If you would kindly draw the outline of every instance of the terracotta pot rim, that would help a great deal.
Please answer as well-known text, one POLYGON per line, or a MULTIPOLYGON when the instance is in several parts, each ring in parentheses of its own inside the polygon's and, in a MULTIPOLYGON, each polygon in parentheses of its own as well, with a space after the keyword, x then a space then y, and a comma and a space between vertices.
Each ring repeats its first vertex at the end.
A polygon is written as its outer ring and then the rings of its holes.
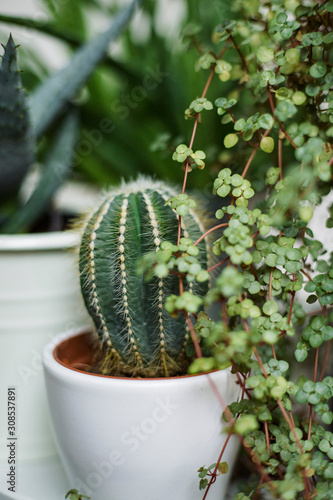
POLYGON ((200 377, 212 373, 223 371, 218 369, 207 372, 195 374, 189 374, 170 377, 154 377, 140 378, 136 377, 116 376, 106 375, 88 372, 82 369, 75 368, 68 363, 60 359, 58 352, 60 347, 69 341, 75 338, 83 336, 87 336, 91 334, 91 331, 87 330, 82 330, 84 331, 77 332, 69 337, 62 340, 53 348, 52 353, 54 360, 65 368, 78 373, 89 376, 98 377, 104 379, 108 379, 132 381, 139 381, 143 382, 150 381, 166 381, 182 379, 191 379, 196 377, 200 377))

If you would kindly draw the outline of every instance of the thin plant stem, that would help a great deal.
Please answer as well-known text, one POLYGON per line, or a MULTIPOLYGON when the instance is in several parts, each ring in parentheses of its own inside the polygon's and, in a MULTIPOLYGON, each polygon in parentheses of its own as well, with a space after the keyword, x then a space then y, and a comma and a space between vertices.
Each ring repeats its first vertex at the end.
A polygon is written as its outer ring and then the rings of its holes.
POLYGON ((249 74, 249 71, 247 62, 244 56, 240 50, 235 40, 231 34, 230 35, 229 37, 239 55, 241 60, 244 67, 245 72, 248 74, 249 74))
POLYGON ((278 163, 280 179, 281 181, 283 178, 283 169, 282 150, 282 140, 280 137, 281 127, 280 127, 278 143, 278 163))
POLYGON ((313 417, 313 407, 314 406, 310 405, 309 414, 309 422, 308 435, 307 439, 310 440, 311 438, 312 425, 313 417))
MULTIPOLYGON (((189 148, 192 149, 197 129, 200 114, 196 112, 195 120, 192 132, 190 141, 189 148)), ((189 158, 187 158, 184 163, 185 167, 184 177, 183 181, 182 190, 182 194, 184 194, 186 189, 187 179, 189 170, 190 162, 189 158)), ((207 92, 215 72, 215 68, 212 68, 201 97, 204 98, 207 92)), ((177 245, 179 245, 180 240, 181 236, 181 216, 179 216, 178 223, 177 245)))
POLYGON ((292 311, 294 302, 295 294, 295 292, 292 292, 291 297, 289 312, 287 322, 288 326, 290 324, 291 320, 292 311))
POLYGON ((261 476, 256 490, 255 494, 253 498, 253 500, 257 500, 258 494, 259 496, 261 486, 264 481, 264 480, 263 476, 261 476))
POLYGON ((272 289, 273 273, 273 268, 271 268, 269 282, 268 295, 268 299, 271 300, 272 300, 272 289))
MULTIPOLYGON (((247 163, 245 167, 241 176, 244 178, 255 156, 260 145, 260 142, 258 142, 255 146, 247 163)), ((265 137, 270 133, 271 129, 267 129, 263 135, 263 137, 265 137)))
POLYGON ((268 426, 268 422, 266 421, 264 421, 264 429, 265 433, 266 447, 269 454, 270 454, 270 442, 268 426))
POLYGON ((300 453, 304 454, 304 451, 299 439, 298 438, 296 434, 295 429, 292 422, 289 417, 286 410, 283 405, 281 401, 278 399, 277 398, 277 403, 287 423, 289 428, 292 433, 300 453))
POLYGON ((201 358, 203 357, 202 353, 197 336, 195 331, 191 320, 187 312, 185 310, 184 313, 190 332, 191 336, 194 346, 196 353, 197 358, 201 358))
POLYGON ((292 412, 290 410, 289 413, 290 419, 294 428, 295 428, 295 424, 292 412))
POLYGON ((326 368, 329 355, 331 345, 331 341, 330 339, 327 343, 325 351, 325 353, 322 368, 319 380, 321 381, 323 380, 326 368))
MULTIPOLYGON (((308 439, 309 441, 311 437, 312 423, 314 416, 313 406, 310 403, 309 408, 309 424, 308 435, 308 439)), ((315 360, 313 378, 313 382, 315 383, 317 379, 318 367, 319 352, 319 348, 317 347, 316 349, 315 360)))
POLYGON ((196 246, 209 234, 220 228, 225 227, 229 225, 228 221, 227 223, 223 223, 215 226, 208 230, 201 236, 196 241, 193 245, 196 246))
POLYGON ((229 433, 224 443, 216 463, 216 465, 213 472, 203 497, 202 500, 205 500, 208 494, 210 488, 216 479, 218 468, 219 464, 221 463, 222 457, 225 451, 227 445, 231 437, 231 433, 230 435, 229 433))
MULTIPOLYGON (((278 121, 278 119, 275 114, 275 109, 273 101, 272 93, 271 92, 270 86, 271 85, 267 84, 267 88, 269 101, 270 105, 274 120, 277 121, 278 121)), ((282 123, 280 121, 280 129, 293 147, 296 149, 298 149, 296 145, 284 128, 282 123)))
POLYGON ((207 269, 207 272, 211 272, 217 268, 222 265, 229 260, 230 260, 230 257, 229 256, 227 257, 221 261, 207 269))
POLYGON ((205 98, 206 95, 211 82, 215 73, 215 68, 214 66, 211 70, 209 77, 204 88, 203 92, 201 96, 201 98, 205 98))
POLYGON ((260 357, 258 352, 256 348, 254 346, 254 353, 255 355, 261 370, 265 378, 268 378, 268 375, 266 370, 260 357))
POLYGON ((317 378, 318 366, 319 353, 319 349, 317 346, 315 353, 315 363, 314 367, 313 382, 316 382, 317 378))

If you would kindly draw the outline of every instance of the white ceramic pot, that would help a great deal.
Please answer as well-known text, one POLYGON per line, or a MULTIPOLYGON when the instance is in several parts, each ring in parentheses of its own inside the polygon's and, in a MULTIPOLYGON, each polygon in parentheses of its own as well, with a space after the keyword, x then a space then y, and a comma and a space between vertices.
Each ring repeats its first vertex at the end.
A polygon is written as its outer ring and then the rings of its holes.
MULTIPOLYGON (((79 236, 73 232, 56 232, 50 233, 0 236, 0 274, 1 278, 0 297, 0 365, 1 369, 0 396, 0 443, 7 443, 8 432, 7 425, 7 389, 14 386, 16 392, 15 409, 15 437, 17 437, 17 456, 20 462, 35 459, 40 459, 57 454, 53 440, 48 412, 41 357, 42 348, 56 334, 67 329, 90 324, 90 320, 84 307, 80 292, 78 272, 76 270, 76 259, 73 249, 79 241, 79 236)), ((8 448, 3 445, 0 449, 0 464, 8 463, 8 448)))
MULTIPOLYGON (((59 338, 57 346, 52 341, 44 350, 43 359, 47 390, 54 430, 60 454, 71 485, 94 500, 200 500, 204 494, 199 489, 198 469, 216 462, 227 435, 221 433, 224 425, 221 405, 211 385, 213 380, 227 405, 241 396, 230 369, 214 372, 209 375, 190 376, 159 379, 131 379, 93 375, 74 368, 84 366, 89 356, 89 334, 76 333, 59 338)), ((208 493, 208 500, 222 500, 231 472, 219 477, 208 493)), ((227 446, 222 460, 227 461, 231 470, 238 451, 238 440, 233 436, 227 446)))

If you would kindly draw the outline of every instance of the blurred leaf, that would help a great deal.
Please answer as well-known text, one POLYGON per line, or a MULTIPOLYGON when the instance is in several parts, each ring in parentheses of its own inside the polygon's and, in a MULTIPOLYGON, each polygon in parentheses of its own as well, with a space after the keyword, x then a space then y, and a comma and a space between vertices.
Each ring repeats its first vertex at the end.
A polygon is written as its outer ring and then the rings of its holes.
POLYGON ((17 63, 17 50, 14 41, 10 35, 6 46, 0 69, 0 156, 1 160, 0 177, 0 195, 2 199, 7 198, 11 195, 17 192, 28 169, 33 162, 34 158, 34 145, 32 137, 29 131, 29 119, 26 101, 25 93, 23 88, 17 63))
POLYGON ((53 145, 45 161, 45 168, 42 176, 36 188, 26 203, 21 209, 17 210, 8 223, 3 227, 2 232, 10 234, 20 232, 29 228, 48 207, 56 190, 61 186, 70 173, 72 165, 73 153, 78 135, 78 118, 76 113, 71 113, 63 120, 53 145))
POLYGON ((75 54, 67 67, 55 74, 37 88, 31 97, 31 116, 35 134, 37 137, 41 136, 52 122, 61 112, 68 101, 73 98, 80 87, 82 87, 97 65, 104 56, 110 42, 117 38, 129 21, 135 10, 136 5, 140 3, 140 0, 133 0, 130 5, 120 12, 112 22, 111 27, 92 41, 81 47, 75 54))

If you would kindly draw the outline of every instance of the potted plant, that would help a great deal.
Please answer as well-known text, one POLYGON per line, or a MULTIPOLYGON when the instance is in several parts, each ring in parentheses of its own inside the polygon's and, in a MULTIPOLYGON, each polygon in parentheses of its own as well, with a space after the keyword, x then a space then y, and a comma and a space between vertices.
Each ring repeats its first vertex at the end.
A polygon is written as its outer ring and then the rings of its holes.
MULTIPOLYGON (((222 409, 217 394, 228 404, 241 393, 229 368, 206 375, 186 376, 190 358, 185 351, 191 351, 189 330, 184 316, 171 316, 164 309, 166 294, 183 289, 182 297, 189 315, 197 309, 197 302, 207 288, 207 244, 202 237, 203 221, 186 198, 176 209, 182 213, 181 226, 184 237, 180 238, 178 246, 170 242, 177 241, 179 215, 167 202, 178 203, 176 193, 164 183, 147 178, 139 179, 110 192, 90 212, 85 218, 80 249, 80 267, 81 287, 87 309, 94 321, 98 337, 87 331, 76 332, 50 343, 44 351, 44 361, 47 389, 54 430, 60 454, 72 485, 97 499, 157 496, 163 497, 200 498, 195 471, 199 468, 202 458, 211 463, 226 439, 220 433, 222 409), (147 282, 143 274, 136 269, 139 257, 150 263, 157 252, 168 259, 171 254, 178 254, 177 265, 180 271, 183 266, 190 265, 186 283, 175 274, 167 274, 162 263, 157 276, 147 282), (164 475, 158 475, 162 467, 164 475)), ((231 467, 238 447, 236 441, 227 456, 231 467)), ((223 480, 215 491, 216 498, 220 498, 227 485, 223 480)))
MULTIPOLYGON (((0 70, 0 155, 2 159, 0 171, 1 197, 0 226, 0 272, 5 286, 1 296, 1 363, 5 374, 2 380, 4 390, 15 385, 20 403, 17 409, 20 426, 20 457, 22 461, 54 456, 56 452, 51 436, 41 366, 41 348, 58 331, 89 323, 79 291, 79 284, 75 269, 74 249, 80 240, 76 231, 64 231, 64 219, 75 215, 80 205, 70 214, 53 210, 55 195, 70 175, 78 139, 79 123, 77 111, 70 103, 104 55, 109 43, 119 35, 133 14, 136 2, 133 2, 112 21, 108 29, 94 40, 79 48, 66 68, 46 79, 32 94, 28 102, 23 88, 17 63, 17 48, 11 35, 5 47, 0 70), (51 126, 56 130, 53 142, 43 158, 38 158, 43 167, 39 176, 33 178, 33 186, 27 190, 26 180, 30 175, 37 159, 37 143, 51 126), (36 413, 36 406, 41 410, 36 413)), ((4 395, 1 402, 0 413, 5 420, 7 413, 7 403, 4 395)), ((0 452, 1 465, 7 463, 7 450, 3 447, 0 452)), ((0 434, 2 441, 7 437, 6 428, 2 427, 0 434)), ((96 196, 92 189, 88 196, 96 196)))
MULTIPOLYGON (((223 473, 228 440, 236 436, 243 445, 242 468, 237 478, 240 488, 234 500, 269 498, 286 500, 318 498, 324 500, 332 498, 333 453, 331 397, 333 384, 330 369, 330 346, 333 333, 331 309, 333 298, 331 250, 314 238, 311 223, 312 216, 332 187, 332 93, 332 1, 314 2, 239 0, 233 4, 235 19, 225 19, 215 30, 212 38, 219 49, 200 50, 197 69, 208 71, 207 82, 201 95, 192 101, 184 116, 194 122, 191 138, 187 144, 178 144, 172 159, 182 164, 185 173, 182 193, 176 197, 173 193, 169 202, 181 220, 193 201, 185 195, 186 181, 191 169, 204 166, 204 152, 192 150, 200 122, 204 127, 207 116, 215 107, 224 127, 223 147, 212 165, 217 167, 213 188, 214 193, 221 201, 215 216, 223 221, 207 230, 212 235, 223 228, 223 234, 214 239, 213 252, 220 260, 207 269, 219 273, 212 287, 203 297, 194 293, 189 297, 181 284, 177 293, 171 291, 166 302, 167 311, 174 316, 185 315, 197 357, 188 370, 193 374, 224 368, 230 364, 245 397, 230 404, 224 412, 227 423, 227 437, 211 467, 203 452, 198 484, 203 491, 202 498, 213 498, 223 473), (216 75, 221 81, 221 97, 212 103, 207 98, 211 82, 216 75), (218 317, 198 311, 201 305, 218 307, 218 317), (225 84, 231 81, 234 87, 224 96, 225 84), (317 308, 313 311, 306 310, 306 304, 316 304, 317 308), (306 302, 301 298, 308 293, 306 302)), ((149 272, 157 280, 170 274, 177 276, 182 284, 190 274, 190 265, 186 260, 189 251, 201 237, 181 244, 181 221, 175 242, 168 243, 143 259, 149 272)), ((102 483, 126 465, 121 454, 112 454, 108 464, 96 460, 94 442, 90 449, 98 476, 91 476, 90 493, 81 482, 83 493, 99 498, 92 481, 102 483)), ((47 382, 53 395, 56 386, 55 373, 63 368, 54 358, 50 346, 45 352, 47 382)), ((65 435, 69 440, 67 418, 57 412, 52 394, 51 405, 56 417, 61 419, 63 427, 58 432, 62 445, 65 435)), ((113 409, 106 387, 94 402, 96 406, 104 405, 113 409)), ((69 394, 74 394, 63 381, 62 386, 67 396, 58 396, 67 412, 69 394)), ((86 432, 93 439, 95 430, 88 425, 76 438, 78 442, 86 432)), ((140 473, 148 473, 140 457, 136 463, 140 473)), ((141 441, 137 434, 138 451, 147 436, 141 434, 141 441)), ((332 228, 331 208, 327 218, 327 227, 332 228)), ((131 472, 125 475, 125 483, 134 480, 131 472)), ((68 455, 66 465, 75 460, 73 455, 68 455)), ((84 461, 82 447, 77 463, 84 461)), ((63 346, 53 351, 59 358, 63 346)), ((102 336, 104 325, 100 318, 99 327, 102 336)), ((106 425, 98 431, 107 436, 106 425)), ((178 489, 173 498, 183 498, 178 489)), ((89 272, 93 275, 96 267, 91 266, 89 272)), ((160 468, 158 474, 164 476, 165 470, 160 468)), ((189 451, 185 463, 193 456, 189 451)), ((202 391, 203 402, 208 391, 202 391)), ((177 478, 177 469, 170 477, 177 478)), ((180 440, 188 433, 183 430, 180 440)))

